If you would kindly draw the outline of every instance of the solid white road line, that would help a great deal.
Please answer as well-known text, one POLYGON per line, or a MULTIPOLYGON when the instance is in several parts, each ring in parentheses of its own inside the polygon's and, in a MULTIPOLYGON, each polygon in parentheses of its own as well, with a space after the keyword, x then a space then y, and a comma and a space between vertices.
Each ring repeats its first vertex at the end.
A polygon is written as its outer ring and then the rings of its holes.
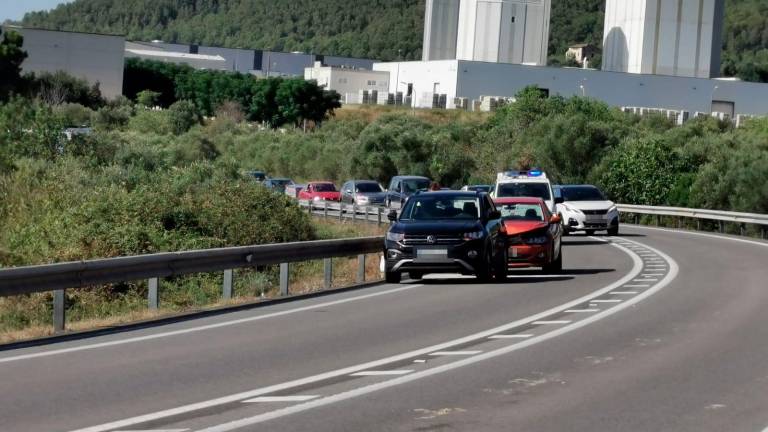
MULTIPOLYGON (((621 279, 607 286, 579 298, 537 314, 487 330, 443 343, 385 358, 283 383, 177 407, 102 424, 75 430, 70 432, 107 432, 119 428, 158 420, 235 402, 242 400, 315 383, 360 371, 375 368, 425 355, 439 350, 443 350, 505 332, 575 307, 618 288, 635 278, 642 270, 643 264, 640 258, 622 245, 614 243, 613 246, 627 253, 633 261, 633 268, 621 279)), ((512 345, 522 347, 532 345, 531 341, 542 341, 563 333, 561 328, 536 338, 527 339, 526 344, 512 345)), ((608 311, 621 310, 627 305, 636 303, 655 292, 654 290, 649 290, 632 300, 608 311)), ((590 323, 599 315, 594 315, 565 328, 570 328, 583 322, 590 323)), ((674 279, 677 274, 676 266, 667 276, 669 280, 674 279)), ((420 376, 421 372, 393 379, 399 380, 413 376, 420 376)), ((492 358, 481 354, 467 359, 481 358, 492 358)), ((311 401, 298 406, 303 407, 316 402, 311 401)), ((593 236, 593 239, 608 243, 604 240, 593 236)), ((467 360, 451 363, 463 364, 467 360)), ((325 402, 328 398, 317 399, 325 402)), ((604 316, 605 312, 598 316, 604 316)))
POLYGON ((250 399, 242 401, 244 403, 275 403, 298 402, 303 402, 314 399, 320 397, 320 395, 295 395, 293 396, 263 396, 250 399))
POLYGON ((195 327, 131 338, 123 339, 100 343, 76 346, 74 347, 26 354, 4 358, 0 358, 0 363, 4 363, 82 351, 115 346, 126 344, 146 341, 198 332, 236 325, 282 316, 358 301, 406 291, 425 286, 422 284, 404 286, 389 290, 318 304, 262 315, 195 327))
POLYGON ((511 334, 509 335, 501 334, 499 335, 494 335, 489 337, 489 339, 525 339, 535 336, 532 334, 511 334))
POLYGON ((352 376, 392 376, 403 375, 408 374, 414 372, 413 370, 383 370, 379 371, 367 371, 357 372, 349 375, 352 376))
POLYGON ((483 352, 481 351, 476 350, 472 350, 470 351, 441 351, 435 352, 428 354, 431 356, 468 356, 475 355, 483 352))
POLYGON ((203 429, 196 432, 227 432, 320 407, 351 399, 368 394, 453 370, 517 351, 524 348, 552 339, 576 330, 615 314, 642 301, 666 287, 670 282, 676 278, 679 271, 678 265, 669 257, 657 251, 670 261, 670 274, 652 288, 616 307, 608 309, 599 314, 584 319, 534 338, 479 355, 387 381, 352 390, 313 401, 258 415, 203 429))
POLYGON ((573 309, 571 310, 566 310, 565 313, 593 313, 598 312, 601 310, 599 309, 573 309))
POLYGON ((550 321, 536 321, 531 324, 534 325, 559 325, 568 324, 572 322, 573 321, 565 320, 552 320, 550 321))

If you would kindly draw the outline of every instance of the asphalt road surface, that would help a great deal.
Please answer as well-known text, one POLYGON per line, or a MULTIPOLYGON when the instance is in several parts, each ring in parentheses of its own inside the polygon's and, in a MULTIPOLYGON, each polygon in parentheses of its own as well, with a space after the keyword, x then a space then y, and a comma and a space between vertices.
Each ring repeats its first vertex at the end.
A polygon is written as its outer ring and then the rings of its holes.
POLYGON ((533 271, 515 273, 506 284, 477 284, 473 278, 435 278, 370 288, 152 328, 0 353, 0 428, 3 432, 90 431, 501 431, 764 431, 768 419, 768 244, 701 234, 626 227, 619 238, 568 236, 564 248, 564 274, 549 277, 533 271))

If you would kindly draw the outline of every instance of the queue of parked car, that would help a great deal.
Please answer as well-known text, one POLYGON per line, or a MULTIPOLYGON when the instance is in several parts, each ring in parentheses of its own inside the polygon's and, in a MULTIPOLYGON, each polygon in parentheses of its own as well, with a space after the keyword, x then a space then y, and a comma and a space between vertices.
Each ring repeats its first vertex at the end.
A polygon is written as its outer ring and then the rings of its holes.
POLYGON ((388 216, 392 223, 385 236, 383 267, 387 282, 397 283, 405 273, 412 279, 420 279, 427 273, 457 273, 473 275, 484 281, 505 280, 510 269, 541 268, 544 273, 557 273, 563 270, 562 237, 578 230, 592 236, 597 231, 604 231, 613 237, 619 233, 619 215, 617 207, 597 187, 590 185, 553 185, 544 171, 535 169, 498 172, 495 185, 466 185, 459 191, 444 190, 425 176, 394 176, 386 190, 375 180, 348 180, 338 190, 332 181, 315 181, 299 186, 289 179, 274 179, 259 171, 250 171, 249 175, 271 190, 314 203, 331 201, 364 206, 384 206, 390 209, 388 216))

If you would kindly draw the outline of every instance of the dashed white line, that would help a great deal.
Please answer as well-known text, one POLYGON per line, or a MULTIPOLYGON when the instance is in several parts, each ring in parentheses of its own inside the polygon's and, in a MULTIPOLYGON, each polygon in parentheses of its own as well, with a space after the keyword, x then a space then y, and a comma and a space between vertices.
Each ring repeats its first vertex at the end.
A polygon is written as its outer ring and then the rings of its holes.
POLYGON ((412 361, 414 362, 412 363, 419 363, 417 364, 425 363, 428 361, 425 359, 416 359, 412 361))
POLYGON ((183 432, 190 431, 189 427, 184 429, 163 429, 141 430, 117 430, 113 432, 183 432))
POLYGON ((660 276, 664 276, 664 273, 645 273, 640 275, 643 277, 647 277, 660 276))
POLYGON ((468 351, 441 351, 435 352, 428 354, 431 356, 469 356, 479 354, 483 351, 473 350, 468 351))
POLYGON ((623 301, 619 299, 606 299, 604 300, 595 300, 592 302, 597 303, 620 303, 623 301))
POLYGON ((601 310, 596 308, 594 309, 576 309, 566 310, 565 313, 591 313, 598 312, 601 310))
POLYGON ((489 339, 525 339, 535 336, 532 334, 511 334, 509 335, 501 334, 499 335, 494 335, 489 337, 489 339))
POLYGON ((646 278, 644 279, 634 279, 633 282, 656 282, 659 280, 655 278, 646 278))
POLYGON ((638 291, 614 291, 610 293, 613 295, 635 295, 639 293, 638 291))
POLYGON ((556 325, 569 324, 573 321, 563 320, 555 320, 551 321, 536 321, 531 324, 533 325, 556 325))
POLYGON ((294 395, 290 396, 263 396, 250 399, 242 401, 244 403, 275 403, 298 402, 303 402, 318 398, 321 395, 294 395))
POLYGON ((650 287, 650 285, 646 284, 630 284, 622 286, 625 288, 646 288, 650 287))
POLYGON ((382 370, 376 371, 373 370, 369 371, 363 371, 350 374, 350 376, 392 376, 405 375, 414 372, 413 370, 382 370))

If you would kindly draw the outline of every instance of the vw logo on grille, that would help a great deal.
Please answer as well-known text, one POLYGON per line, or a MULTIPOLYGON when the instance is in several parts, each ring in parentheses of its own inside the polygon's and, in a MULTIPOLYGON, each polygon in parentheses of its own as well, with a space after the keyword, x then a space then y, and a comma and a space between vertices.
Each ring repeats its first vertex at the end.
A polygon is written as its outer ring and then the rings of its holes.
POLYGON ((427 236, 426 240, 428 244, 435 244, 436 242, 436 238, 434 235, 431 235, 427 236))

